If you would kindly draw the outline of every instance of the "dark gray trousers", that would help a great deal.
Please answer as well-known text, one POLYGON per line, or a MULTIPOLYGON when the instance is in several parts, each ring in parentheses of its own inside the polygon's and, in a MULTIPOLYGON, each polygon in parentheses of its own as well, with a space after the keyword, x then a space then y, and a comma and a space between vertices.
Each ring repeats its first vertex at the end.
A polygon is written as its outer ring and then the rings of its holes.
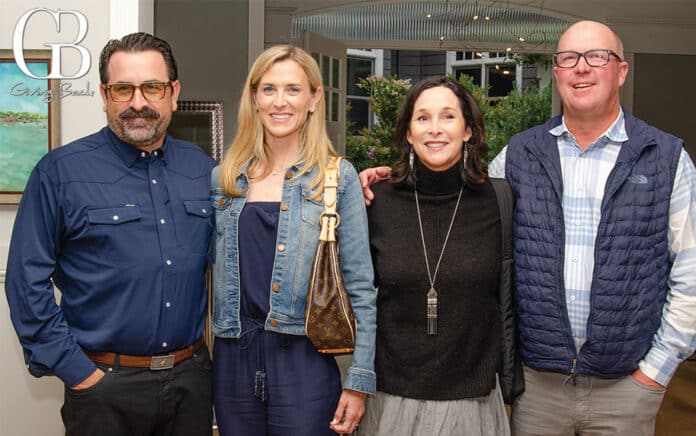
POLYGON ((97 384, 87 389, 76 391, 66 387, 64 401, 61 413, 68 436, 211 436, 212 429, 211 364, 207 348, 203 345, 193 357, 167 370, 152 371, 148 369, 97 365, 106 374, 97 384))

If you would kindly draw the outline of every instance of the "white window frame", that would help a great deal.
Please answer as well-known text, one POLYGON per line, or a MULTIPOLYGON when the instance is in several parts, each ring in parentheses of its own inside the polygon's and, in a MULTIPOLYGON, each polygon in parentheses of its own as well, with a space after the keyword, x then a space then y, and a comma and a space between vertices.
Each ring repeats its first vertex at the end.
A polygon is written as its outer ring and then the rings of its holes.
MULTIPOLYGON (((501 66, 515 66, 515 77, 518 92, 521 92, 522 80, 522 70, 523 66, 517 64, 512 60, 507 60, 506 58, 494 57, 490 57, 489 52, 481 52, 481 58, 468 60, 456 60, 456 51, 446 51, 446 71, 449 76, 454 72, 454 68, 461 67, 468 67, 477 66, 480 68, 481 80, 481 86, 485 88, 489 85, 488 80, 488 76, 486 67, 488 66, 497 64, 501 66), (506 59, 505 61, 501 61, 501 59, 506 59)), ((495 53, 502 53, 496 51, 495 53)), ((473 50, 465 50, 469 51, 473 50)))
MULTIPOLYGON (((380 77, 384 75, 384 50, 380 49, 368 50, 347 48, 347 58, 360 58, 370 60, 372 61, 372 75, 380 77)), ((368 127, 372 127, 376 121, 375 115, 371 109, 368 109, 368 127)), ((363 96, 358 96, 347 93, 346 94, 346 99, 362 100, 367 101, 369 97, 363 96)), ((350 89, 350 84, 347 84, 346 90, 350 89)))

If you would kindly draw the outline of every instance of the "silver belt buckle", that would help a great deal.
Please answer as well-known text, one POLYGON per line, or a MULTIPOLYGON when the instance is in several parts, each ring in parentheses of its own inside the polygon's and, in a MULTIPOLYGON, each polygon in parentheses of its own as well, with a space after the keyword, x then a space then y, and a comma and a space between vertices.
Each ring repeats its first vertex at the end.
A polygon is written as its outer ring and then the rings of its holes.
POLYGON ((150 369, 153 370, 160 370, 169 369, 173 368, 174 364, 174 354, 170 354, 168 355, 158 356, 154 356, 151 358, 150 369))

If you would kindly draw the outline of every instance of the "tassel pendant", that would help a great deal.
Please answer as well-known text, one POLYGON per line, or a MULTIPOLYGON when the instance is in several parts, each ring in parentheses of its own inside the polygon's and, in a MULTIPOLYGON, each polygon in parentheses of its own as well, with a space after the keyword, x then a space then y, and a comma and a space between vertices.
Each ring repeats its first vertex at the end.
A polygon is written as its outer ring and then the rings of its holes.
POLYGON ((437 319, 438 299, 438 295, 435 289, 432 286, 427 293, 427 334, 432 336, 437 335, 437 319))

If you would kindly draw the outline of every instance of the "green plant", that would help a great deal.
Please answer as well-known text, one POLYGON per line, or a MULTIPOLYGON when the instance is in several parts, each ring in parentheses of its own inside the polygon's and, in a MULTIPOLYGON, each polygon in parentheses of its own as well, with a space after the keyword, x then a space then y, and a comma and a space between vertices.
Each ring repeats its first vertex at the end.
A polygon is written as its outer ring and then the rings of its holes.
MULTIPOLYGON (((368 95, 368 102, 378 121, 369 128, 361 129, 356 136, 347 135, 346 142, 346 157, 360 171, 365 168, 383 165, 391 165, 396 159, 398 155, 398 150, 392 143, 392 137, 398 118, 399 109, 410 84, 410 80, 401 80, 394 77, 380 77, 370 76, 365 79, 361 79, 358 86, 365 90, 368 95)), ((351 126, 347 125, 346 131, 352 131, 351 126)), ((346 109, 350 111, 350 106, 346 109)))
POLYGON ((551 87, 550 83, 541 89, 535 86, 521 92, 513 91, 504 98, 500 99, 485 120, 487 131, 487 140, 489 148, 488 155, 489 160, 493 159, 503 148, 509 142, 510 138, 516 134, 547 121, 551 114, 551 87))
POLYGON ((531 87, 521 92, 517 91, 517 85, 513 86, 513 91, 503 98, 492 99, 485 96, 487 90, 473 83, 473 79, 469 76, 462 74, 458 79, 461 84, 468 89, 480 107, 485 126, 488 146, 488 161, 492 160, 503 148, 514 135, 534 126, 544 122, 551 116, 551 85, 549 84, 541 90, 537 87, 531 87))

